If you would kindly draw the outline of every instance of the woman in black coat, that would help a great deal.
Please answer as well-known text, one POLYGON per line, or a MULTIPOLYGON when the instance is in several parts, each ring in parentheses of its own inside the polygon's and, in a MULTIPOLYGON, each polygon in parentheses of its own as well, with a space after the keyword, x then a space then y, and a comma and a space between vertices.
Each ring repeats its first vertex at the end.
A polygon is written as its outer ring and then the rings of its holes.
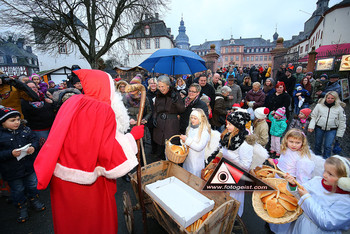
POLYGON ((286 111, 286 115, 288 119, 289 115, 289 106, 291 101, 291 97, 289 95, 286 91, 286 88, 284 82, 278 82, 275 87, 276 91, 275 93, 268 96, 265 102, 267 109, 268 107, 270 111, 276 111, 278 108, 285 107, 286 111))
POLYGON ((175 135, 180 135, 180 124, 179 115, 185 111, 185 106, 183 101, 178 92, 175 91, 171 86, 170 80, 168 76, 163 75, 158 78, 158 86, 159 92, 156 97, 154 106, 153 121, 154 124, 153 137, 154 142, 157 144, 157 154, 161 159, 165 159, 165 140, 175 135))
POLYGON ((191 112, 192 112, 193 108, 199 108, 203 110, 207 117, 209 116, 207 104, 200 100, 201 85, 194 83, 190 85, 188 92, 188 96, 184 99, 185 101, 185 110, 180 116, 180 133, 184 135, 189 124, 189 120, 191 112))

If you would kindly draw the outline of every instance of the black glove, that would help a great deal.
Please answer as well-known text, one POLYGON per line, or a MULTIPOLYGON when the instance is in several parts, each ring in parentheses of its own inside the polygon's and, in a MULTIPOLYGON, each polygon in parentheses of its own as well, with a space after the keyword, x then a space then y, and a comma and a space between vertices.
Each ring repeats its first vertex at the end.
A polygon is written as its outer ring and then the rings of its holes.
POLYGON ((173 103, 177 102, 178 98, 178 94, 177 96, 176 92, 172 92, 171 94, 171 98, 173 103))

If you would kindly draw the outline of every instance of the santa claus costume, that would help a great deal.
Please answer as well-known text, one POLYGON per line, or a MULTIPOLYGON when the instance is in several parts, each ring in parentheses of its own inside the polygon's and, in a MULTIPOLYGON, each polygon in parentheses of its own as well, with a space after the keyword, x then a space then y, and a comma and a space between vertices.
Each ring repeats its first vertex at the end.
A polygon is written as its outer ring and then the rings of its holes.
POLYGON ((121 96, 115 90, 112 78, 103 71, 82 69, 75 71, 81 81, 85 95, 73 95, 63 104, 58 113, 48 138, 40 152, 34 164, 38 180, 38 189, 45 189, 50 184, 51 203, 55 233, 117 233, 118 228, 117 221, 117 210, 115 198, 116 188, 116 178, 123 176, 137 165, 137 148, 135 140, 143 136, 143 127, 135 127, 129 134, 123 134, 129 127, 129 119, 126 109, 122 103, 121 96))

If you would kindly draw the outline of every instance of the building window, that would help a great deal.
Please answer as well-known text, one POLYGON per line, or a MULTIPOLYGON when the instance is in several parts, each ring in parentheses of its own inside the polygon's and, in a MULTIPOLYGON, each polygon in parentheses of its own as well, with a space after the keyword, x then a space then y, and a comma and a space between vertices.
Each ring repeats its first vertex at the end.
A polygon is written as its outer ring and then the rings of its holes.
POLYGON ((238 46, 236 49, 236 52, 240 52, 240 48, 238 46))
POLYGON ((228 53, 228 48, 225 48, 225 53, 228 53))
POLYGON ((146 49, 150 49, 150 39, 146 39, 146 49))
POLYGON ((267 61, 267 56, 264 56, 264 61, 267 61))
POLYGON ((247 62, 249 62, 249 58, 251 57, 247 56, 246 59, 247 62))
POLYGON ((231 48, 231 52, 234 52, 234 48, 232 46, 231 48))
POLYGON ((239 61, 239 56, 236 56, 236 61, 239 61))
POLYGON ((303 47, 304 46, 300 47, 300 54, 303 53, 303 47))
POLYGON ((251 61, 254 61, 254 56, 251 56, 251 61))
POLYGON ((150 27, 147 25, 146 24, 144 31, 145 35, 148 35, 146 36, 150 35, 150 27))
POLYGON ((225 56, 225 60, 227 63, 228 59, 228 56, 225 56))
POLYGON ((231 56, 230 59, 230 61, 233 61, 233 56, 231 56))
POLYGON ((247 49, 247 53, 250 53, 250 49, 247 49))
POLYGON ((271 61, 271 56, 269 56, 269 61, 271 61))
MULTIPOLYGON (((259 57, 257 55, 255 58, 255 61, 259 61, 259 57)), ((252 61, 253 61, 253 60, 252 59, 252 61)))
POLYGON ((0 63, 5 63, 4 58, 3 56, 0 56, 0 63))
POLYGON ((65 43, 62 43, 58 45, 58 50, 59 54, 67 54, 67 47, 65 43))
POLYGON ((11 56, 12 62, 13 63, 17 63, 17 57, 15 56, 11 56))
POLYGON ((260 56, 260 61, 263 61, 263 56, 260 56))
POLYGON ((160 48, 160 40, 161 39, 157 38, 155 40, 155 48, 160 48))
POLYGON ((27 60, 28 64, 32 64, 32 59, 30 58, 25 59, 27 60))
POLYGON ((308 49, 309 45, 307 45, 309 44, 305 45, 305 52, 307 52, 309 48, 308 49))
POLYGON ((136 43, 137 41, 137 49, 140 50, 142 49, 141 44, 141 40, 139 39, 137 39, 136 43))
POLYGON ((243 57, 243 62, 245 62, 245 57, 243 57))

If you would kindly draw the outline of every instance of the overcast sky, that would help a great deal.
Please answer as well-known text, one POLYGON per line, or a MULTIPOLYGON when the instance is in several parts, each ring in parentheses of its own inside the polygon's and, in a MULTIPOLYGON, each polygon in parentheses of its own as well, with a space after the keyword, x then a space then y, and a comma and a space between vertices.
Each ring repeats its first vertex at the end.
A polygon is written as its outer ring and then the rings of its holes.
MULTIPOLYGON (((235 39, 240 37, 245 38, 260 37, 261 34, 264 39, 272 39, 277 23, 277 31, 280 36, 287 40, 303 31, 304 23, 311 15, 315 11, 317 0, 246 0, 172 0, 169 11, 160 15, 165 22, 171 29, 175 39, 178 34, 178 29, 182 14, 185 23, 186 33, 189 37, 189 43, 192 45, 198 45, 211 40, 229 39, 232 34, 235 39)), ((340 0, 329 0, 329 8, 342 1, 340 0)))

